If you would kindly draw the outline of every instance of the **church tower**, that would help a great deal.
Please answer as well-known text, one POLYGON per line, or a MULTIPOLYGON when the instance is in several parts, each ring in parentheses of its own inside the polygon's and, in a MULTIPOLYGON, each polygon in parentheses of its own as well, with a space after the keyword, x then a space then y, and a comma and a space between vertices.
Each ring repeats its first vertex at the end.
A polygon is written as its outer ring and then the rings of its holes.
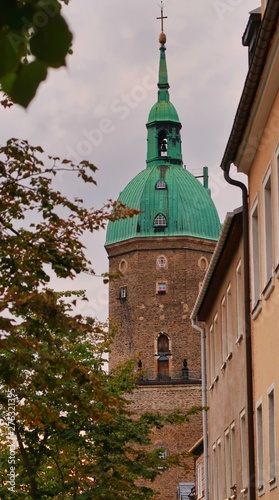
MULTIPOLYGON (((159 39, 160 53, 157 101, 150 111, 147 124, 147 151, 146 168, 133 178, 120 194, 119 199, 128 206, 139 209, 140 213, 132 218, 109 223, 105 245, 109 258, 109 269, 111 273, 121 270, 121 278, 110 283, 109 298, 109 315, 119 326, 112 348, 109 361, 110 369, 131 358, 135 358, 143 374, 138 383, 138 389, 133 396, 133 411, 137 414, 152 410, 166 413, 177 408, 187 410, 193 405, 201 405, 201 352, 199 335, 191 327, 190 314, 216 243, 220 229, 220 221, 208 188, 207 169, 204 169, 203 184, 183 167, 181 147, 181 124, 176 110, 169 98, 169 88, 166 58, 166 37, 162 29, 159 39)), ((155 447, 164 447, 166 455, 186 451, 202 436, 201 414, 183 426, 169 426, 155 433, 153 442, 155 447)), ((153 486, 160 494, 159 498, 163 500, 176 500, 178 483, 193 482, 193 470, 174 469, 159 475, 153 486)))

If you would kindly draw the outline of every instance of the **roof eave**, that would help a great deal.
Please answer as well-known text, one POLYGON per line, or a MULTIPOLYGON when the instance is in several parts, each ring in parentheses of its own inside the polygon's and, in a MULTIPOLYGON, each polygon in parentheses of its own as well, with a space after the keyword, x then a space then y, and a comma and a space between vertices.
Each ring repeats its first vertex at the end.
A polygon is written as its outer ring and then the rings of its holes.
POLYGON ((242 206, 232 212, 228 212, 225 219, 220 235, 207 271, 200 291, 190 317, 191 319, 200 321, 204 321, 204 317, 200 317, 200 312, 209 291, 210 285, 227 242, 231 229, 238 214, 242 213, 242 206))
POLYGON ((277 25, 278 19, 279 0, 269 0, 265 12, 258 35, 255 51, 245 82, 243 90, 234 120, 233 126, 229 138, 220 166, 223 170, 228 171, 230 166, 235 160, 237 155, 238 149, 241 144, 242 138, 249 119, 251 107, 253 103, 261 78, 266 61, 271 41, 277 25))

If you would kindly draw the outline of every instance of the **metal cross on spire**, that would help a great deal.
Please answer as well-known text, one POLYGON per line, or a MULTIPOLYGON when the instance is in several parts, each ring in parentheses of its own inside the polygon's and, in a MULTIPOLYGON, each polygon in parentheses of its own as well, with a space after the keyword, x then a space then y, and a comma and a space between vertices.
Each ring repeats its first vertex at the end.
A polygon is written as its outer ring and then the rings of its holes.
POLYGON ((167 18, 168 17, 163 15, 164 4, 163 6, 163 1, 161 1, 161 7, 160 5, 161 12, 161 16, 156 18, 161 20, 161 29, 162 33, 164 31, 164 27, 163 20, 167 18))

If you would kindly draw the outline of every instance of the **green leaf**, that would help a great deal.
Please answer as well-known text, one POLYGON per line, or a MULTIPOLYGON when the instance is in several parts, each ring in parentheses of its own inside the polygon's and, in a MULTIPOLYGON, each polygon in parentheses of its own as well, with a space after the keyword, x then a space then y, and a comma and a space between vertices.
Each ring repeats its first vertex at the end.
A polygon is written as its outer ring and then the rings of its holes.
POLYGON ((17 68, 19 64, 22 53, 21 46, 22 44, 20 39, 17 44, 14 44, 10 37, 13 36, 19 36, 14 33, 10 32, 6 32, 3 28, 0 32, 0 55, 1 53, 0 62, 0 78, 10 73, 14 72, 17 68))
POLYGON ((39 28, 30 41, 30 45, 31 53, 40 60, 45 62, 48 66, 55 67, 59 67, 65 65, 65 59, 72 42, 72 35, 66 22, 60 14, 58 14, 52 18, 50 17, 45 25, 39 28))
POLYGON ((12 89, 16 79, 17 79, 17 74, 15 73, 10 73, 0 79, 1 83, 2 89, 6 94, 10 96, 12 91, 12 89))
POLYGON ((47 66, 44 62, 38 61, 34 61, 29 64, 25 66, 22 66, 21 70, 18 75, 14 81, 11 91, 9 91, 8 86, 2 87, 5 91, 11 98, 14 102, 19 104, 26 108, 35 95, 38 87, 40 83, 46 79, 47 75, 47 66))
POLYGON ((16 10, 17 4, 16 6, 17 1, 15 0, 0 0, 0 10, 1 14, 0 19, 0 26, 4 26, 7 25, 12 12, 16 10))

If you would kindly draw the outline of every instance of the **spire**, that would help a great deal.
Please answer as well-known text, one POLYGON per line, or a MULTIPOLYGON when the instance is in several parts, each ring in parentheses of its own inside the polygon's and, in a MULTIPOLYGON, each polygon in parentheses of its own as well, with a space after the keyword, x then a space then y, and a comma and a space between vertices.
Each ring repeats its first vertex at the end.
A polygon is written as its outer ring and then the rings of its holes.
POLYGON ((166 49, 165 45, 166 41, 166 36, 163 30, 164 26, 163 22, 165 18, 163 10, 163 4, 161 1, 161 16, 157 18, 161 20, 161 32, 159 36, 160 50, 159 72, 158 85, 158 96, 157 101, 151 109, 148 117, 147 128, 148 132, 147 143, 147 167, 160 166, 170 167, 172 165, 182 167, 181 139, 180 134, 181 124, 175 108, 169 98, 169 88, 167 68, 165 53, 166 49))
POLYGON ((163 21, 168 17, 163 15, 163 3, 161 0, 161 16, 156 19, 161 19, 161 32, 159 36, 159 43, 161 44, 160 51, 159 73, 158 84, 158 102, 165 101, 169 101, 169 94, 168 90, 169 88, 167 68, 165 50, 166 52, 165 42, 166 44, 166 36, 164 32, 164 26, 163 21))

